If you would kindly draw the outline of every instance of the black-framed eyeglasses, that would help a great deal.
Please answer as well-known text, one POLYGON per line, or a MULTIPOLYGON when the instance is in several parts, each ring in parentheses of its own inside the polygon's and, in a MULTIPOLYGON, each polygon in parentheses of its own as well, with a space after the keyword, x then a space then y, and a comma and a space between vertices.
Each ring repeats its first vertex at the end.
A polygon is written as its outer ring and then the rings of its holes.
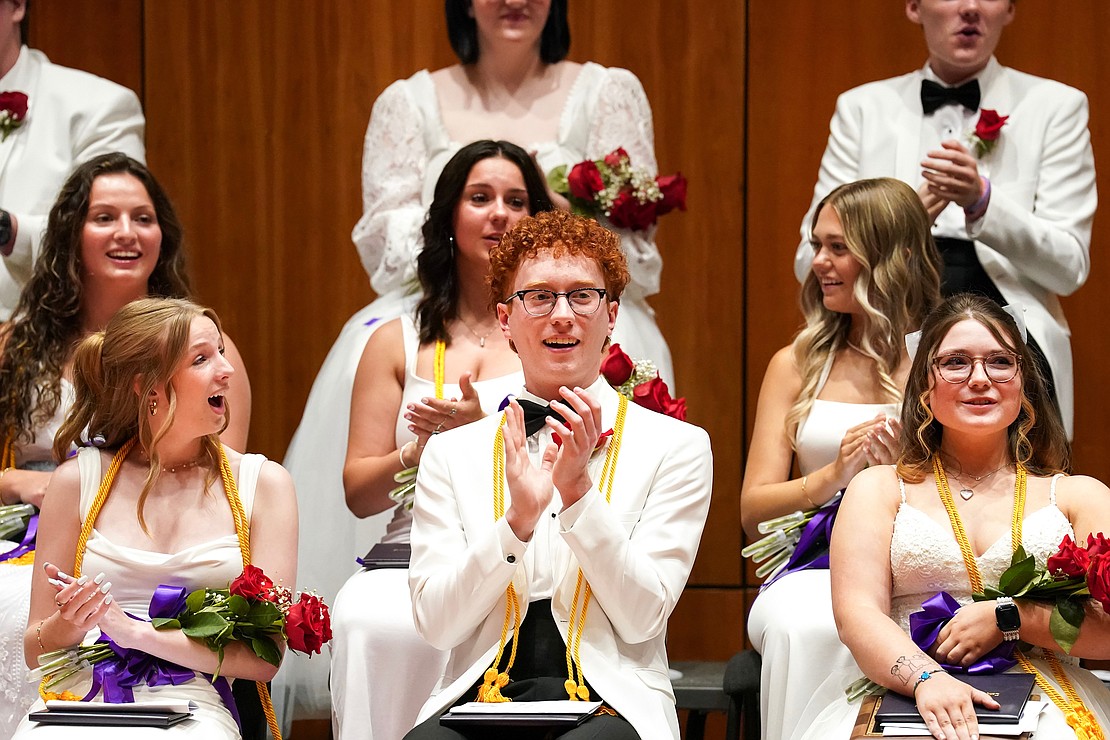
POLYGON ((596 312, 607 292, 604 288, 579 288, 570 291, 559 292, 542 289, 528 289, 515 292, 501 302, 508 305, 514 298, 519 298, 526 312, 530 315, 540 317, 549 315, 554 309, 559 298, 564 296, 570 308, 575 314, 583 316, 590 315, 596 312))
POLYGON ((992 382, 1001 383, 1009 382, 1016 376, 1021 365, 1021 358, 1014 353, 1002 351, 983 356, 971 356, 961 353, 952 353, 939 356, 932 361, 942 380, 955 384, 966 382, 970 377, 976 362, 981 363, 987 376, 992 382))

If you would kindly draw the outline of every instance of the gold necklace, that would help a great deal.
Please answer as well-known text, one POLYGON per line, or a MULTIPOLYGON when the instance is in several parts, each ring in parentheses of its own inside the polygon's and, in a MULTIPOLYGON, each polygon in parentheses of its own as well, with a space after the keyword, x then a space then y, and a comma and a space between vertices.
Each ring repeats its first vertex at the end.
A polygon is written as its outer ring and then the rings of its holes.
MULTIPOLYGON (((1063 696, 1019 650, 1015 650, 1015 657, 1024 670, 1034 676, 1037 684, 1061 711, 1067 723, 1075 732, 1077 737, 1086 740, 1104 740, 1105 736, 1097 720, 1079 697, 1053 651, 1041 647, 1042 654, 1052 669, 1055 678, 1063 691, 1063 696)), ((952 528, 962 554, 972 590, 976 595, 984 592, 981 575, 962 522, 954 504, 939 454, 933 454, 933 466, 938 492, 950 519, 952 528)), ((1025 507, 1027 471, 1021 463, 1016 464, 1014 504, 1011 525, 1012 535, 1012 547, 1015 551, 1021 546, 1022 534, 1022 519, 1025 507)))
MULTIPOLYGON (((168 473, 173 474, 187 470, 199 466, 204 460, 206 455, 202 454, 193 459, 173 465, 164 465, 160 467, 162 471, 168 473)), ((149 457, 145 450, 141 450, 139 454, 141 460, 149 464, 149 457)))

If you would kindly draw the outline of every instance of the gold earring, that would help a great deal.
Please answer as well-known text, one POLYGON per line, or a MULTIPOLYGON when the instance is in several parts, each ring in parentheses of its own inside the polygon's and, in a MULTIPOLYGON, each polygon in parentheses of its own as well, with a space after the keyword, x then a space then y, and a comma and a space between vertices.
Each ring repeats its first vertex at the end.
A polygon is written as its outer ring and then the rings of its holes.
POLYGON ((148 405, 149 412, 151 416, 155 416, 158 404, 157 399, 151 399, 148 405))

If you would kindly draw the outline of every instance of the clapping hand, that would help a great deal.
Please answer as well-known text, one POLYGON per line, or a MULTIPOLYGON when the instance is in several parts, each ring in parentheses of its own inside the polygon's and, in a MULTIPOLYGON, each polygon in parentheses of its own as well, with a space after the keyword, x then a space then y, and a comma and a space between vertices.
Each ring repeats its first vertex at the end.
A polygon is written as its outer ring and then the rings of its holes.
POLYGON ((534 466, 528 456, 523 410, 514 398, 505 409, 506 421, 502 429, 505 451, 505 474, 511 500, 505 517, 517 538, 522 541, 529 541, 539 518, 549 505, 553 495, 552 470, 560 450, 552 441, 544 450, 539 467, 534 466))
MULTIPOLYGON (((929 191, 935 199, 954 202, 967 209, 972 206, 981 198, 983 186, 980 178, 976 159, 967 148, 955 140, 941 142, 941 149, 929 151, 921 164, 923 168, 922 176, 925 180, 929 191)), ((930 203, 923 200, 931 215, 930 203)))
POLYGON ((901 426, 897 419, 887 417, 885 414, 879 414, 872 419, 852 427, 847 430, 841 442, 837 458, 833 463, 838 489, 844 489, 856 474, 869 465, 890 464, 897 458, 898 442, 901 426))

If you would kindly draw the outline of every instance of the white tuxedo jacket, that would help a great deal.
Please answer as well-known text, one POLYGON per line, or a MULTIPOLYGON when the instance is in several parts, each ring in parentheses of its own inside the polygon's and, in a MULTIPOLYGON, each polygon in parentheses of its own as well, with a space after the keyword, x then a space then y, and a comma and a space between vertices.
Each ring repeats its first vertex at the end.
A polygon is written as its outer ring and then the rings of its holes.
POLYGON ((28 112, 23 124, 0 143, 0 207, 14 214, 18 221, 18 230, 11 254, 0 261, 0 320, 7 320, 16 304, 22 287, 29 279, 51 208, 61 187, 75 166, 94 156, 115 151, 121 151, 142 162, 145 154, 143 139, 145 122, 137 96, 125 87, 88 73, 52 64, 43 53, 23 46, 15 65, 0 80, 0 91, 18 91, 28 95, 28 112))
MULTIPOLYGON (((1091 226, 1097 203, 1094 163, 1088 128, 1088 103, 1082 91, 1001 66, 993 57, 979 77, 982 90, 980 109, 992 109, 1009 118, 993 151, 979 159, 979 172, 990 180, 992 190, 988 209, 981 219, 967 224, 966 238, 973 240, 980 263, 1008 302, 1024 307, 1029 334, 1040 344, 1052 369, 1062 416, 1070 438, 1074 411, 1070 332, 1058 298, 1082 287, 1088 275, 1091 226)), ((919 70, 903 76, 869 83, 846 92, 839 97, 811 206, 803 222, 794 271, 800 281, 807 275, 813 255, 808 236, 816 203, 837 186, 862 178, 897 177, 916 189, 922 182, 920 162, 925 148, 921 141, 923 115, 919 95, 923 72, 919 70)))
MULTIPOLYGON (((504 519, 494 521, 492 494, 492 451, 500 413, 432 438, 423 455, 418 478, 411 541, 410 585, 416 629, 432 646, 450 651, 449 663, 438 688, 421 711, 420 722, 443 710, 469 690, 491 663, 499 643, 505 612, 505 590, 511 580, 527 614, 534 562, 542 557, 555 562, 552 614, 564 639, 579 565, 594 592, 579 647, 584 677, 605 701, 629 721, 644 740, 680 737, 665 649, 666 623, 685 585, 697 551, 710 500, 713 461, 706 431, 629 403, 610 504, 597 489, 600 474, 593 474, 595 487, 578 503, 559 514, 552 545, 548 551, 518 541, 504 519)), ((618 401, 617 393, 600 378, 589 390, 602 400, 604 428, 613 427, 618 401)))

